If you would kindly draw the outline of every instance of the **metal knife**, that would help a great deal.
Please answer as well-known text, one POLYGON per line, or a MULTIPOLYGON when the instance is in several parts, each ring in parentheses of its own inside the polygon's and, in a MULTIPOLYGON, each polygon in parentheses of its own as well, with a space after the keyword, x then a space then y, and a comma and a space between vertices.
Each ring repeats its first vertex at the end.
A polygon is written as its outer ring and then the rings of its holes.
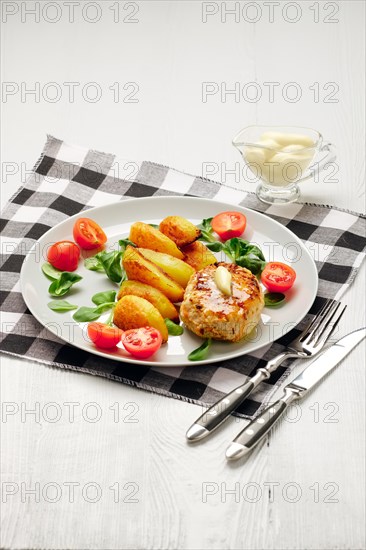
POLYGON ((284 389, 284 395, 275 403, 266 408, 263 412, 246 426, 231 443, 227 449, 226 454, 226 458, 230 460, 239 458, 247 454, 266 434, 273 426, 282 415, 286 409, 293 401, 301 398, 311 389, 328 373, 358 344, 366 337, 366 326, 353 332, 342 338, 320 355, 289 384, 284 389))

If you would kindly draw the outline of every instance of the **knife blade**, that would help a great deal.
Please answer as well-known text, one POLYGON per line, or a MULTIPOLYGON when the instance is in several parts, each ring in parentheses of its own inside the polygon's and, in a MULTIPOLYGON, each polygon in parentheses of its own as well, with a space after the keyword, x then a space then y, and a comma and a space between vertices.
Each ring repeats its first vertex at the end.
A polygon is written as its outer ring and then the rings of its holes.
POLYGON ((227 449, 226 454, 226 458, 230 460, 239 458, 247 454, 266 434, 282 415, 288 406, 296 399, 300 399, 311 389, 328 373, 336 367, 348 354, 357 345, 366 337, 366 326, 350 333, 342 338, 322 353, 306 368, 293 380, 284 388, 284 395, 275 403, 266 408, 263 412, 246 426, 236 437, 231 443, 227 449))

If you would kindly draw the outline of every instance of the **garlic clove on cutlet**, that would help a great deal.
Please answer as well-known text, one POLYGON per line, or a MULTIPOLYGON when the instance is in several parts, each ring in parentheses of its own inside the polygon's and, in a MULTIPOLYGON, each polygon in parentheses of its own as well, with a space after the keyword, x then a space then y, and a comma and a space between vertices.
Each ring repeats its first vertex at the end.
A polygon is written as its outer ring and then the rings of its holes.
POLYGON ((232 276, 228 269, 223 266, 218 266, 215 272, 214 279, 216 285, 220 291, 224 294, 228 296, 232 296, 232 289, 231 285, 232 281, 232 276))

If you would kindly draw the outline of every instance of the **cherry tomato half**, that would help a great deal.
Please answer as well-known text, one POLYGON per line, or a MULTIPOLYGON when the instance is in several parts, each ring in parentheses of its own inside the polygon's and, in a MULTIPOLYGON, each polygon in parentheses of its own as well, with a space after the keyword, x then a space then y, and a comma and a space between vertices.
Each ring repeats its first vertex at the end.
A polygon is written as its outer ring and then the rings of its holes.
POLYGON ((61 241, 54 244, 48 249, 47 254, 47 260, 53 267, 62 271, 67 271, 71 272, 77 269, 80 256, 80 250, 78 246, 73 242, 69 241, 61 241))
POLYGON ((122 335, 122 342, 126 350, 136 358, 145 359, 156 353, 161 346, 162 342, 162 337, 160 333, 157 329, 148 326, 146 327, 128 330, 122 335))
POLYGON ((261 280, 265 287, 271 292, 284 292, 290 289, 293 285, 295 281, 296 277, 296 272, 289 266, 285 264, 278 262, 270 262, 266 264, 266 265, 261 275, 261 280))
POLYGON ((103 230, 96 222, 91 219, 87 218, 81 218, 75 221, 73 230, 73 234, 75 242, 83 249, 87 250, 97 248, 105 244, 107 240, 107 237, 103 230))
POLYGON ((226 212, 222 212, 214 217, 211 223, 213 230, 219 235, 221 239, 225 241, 231 238, 238 237, 244 232, 246 225, 246 217, 242 213, 233 211, 226 212))
POLYGON ((107 349, 116 347, 120 341, 123 334, 123 331, 116 327, 113 327, 103 323, 97 322, 92 322, 88 324, 87 331, 90 339, 98 348, 107 349))

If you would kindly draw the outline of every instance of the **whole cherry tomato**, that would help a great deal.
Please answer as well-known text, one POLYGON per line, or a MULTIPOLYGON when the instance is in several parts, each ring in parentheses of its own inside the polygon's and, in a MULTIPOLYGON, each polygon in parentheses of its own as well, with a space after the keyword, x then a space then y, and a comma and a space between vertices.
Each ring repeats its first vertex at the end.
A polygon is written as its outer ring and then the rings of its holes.
POLYGON ((48 261, 53 267, 62 271, 67 271, 71 272, 77 269, 80 256, 80 250, 78 246, 73 242, 69 241, 59 241, 54 244, 48 249, 47 253, 47 257, 48 261))

